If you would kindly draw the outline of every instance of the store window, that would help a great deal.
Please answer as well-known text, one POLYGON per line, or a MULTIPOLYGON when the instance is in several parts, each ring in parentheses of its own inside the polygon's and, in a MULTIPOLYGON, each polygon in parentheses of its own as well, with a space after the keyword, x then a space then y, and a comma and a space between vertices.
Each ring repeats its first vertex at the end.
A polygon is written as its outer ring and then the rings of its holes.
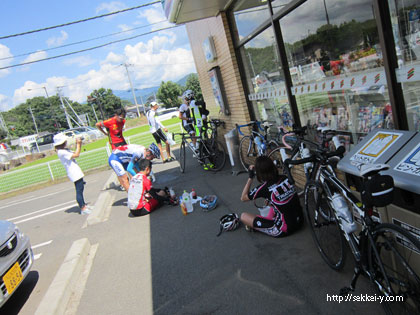
POLYGON ((416 131, 420 131, 420 2, 417 0, 391 0, 389 5, 395 43, 395 47, 398 60, 397 79, 402 85, 403 92, 407 115, 409 130, 416 131))
POLYGON ((267 1, 253 0, 245 0, 241 1, 237 1, 233 8, 233 13, 236 24, 236 32, 237 30, 239 40, 243 39, 253 31, 261 24, 270 17, 267 1))
POLYGON ((368 132, 378 127, 393 128, 392 114, 388 93, 379 38, 371 1, 309 0, 280 20, 290 72, 293 84, 292 92, 296 97, 301 122, 305 125, 328 126, 335 129, 350 132, 355 143, 368 132))
POLYGON ((282 10, 291 0, 272 0, 271 3, 272 8, 273 12, 273 14, 277 13, 277 12, 282 10))
POLYGON ((284 80, 283 71, 280 64, 278 52, 274 37, 273 29, 270 27, 243 46, 240 51, 246 74, 246 82, 250 93, 248 96, 252 102, 254 107, 254 112, 259 120, 268 120, 276 126, 290 129, 293 123, 284 80))

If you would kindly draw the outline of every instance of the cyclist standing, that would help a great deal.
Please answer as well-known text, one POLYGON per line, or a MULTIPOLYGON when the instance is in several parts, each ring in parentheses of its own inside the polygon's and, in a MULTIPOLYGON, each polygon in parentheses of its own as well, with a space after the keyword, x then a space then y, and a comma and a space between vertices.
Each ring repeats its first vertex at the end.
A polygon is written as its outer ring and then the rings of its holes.
MULTIPOLYGON (((180 112, 179 117, 183 122, 183 128, 192 136, 196 137, 200 137, 202 133, 206 130, 207 118, 208 113, 210 112, 206 109, 206 105, 204 101, 196 101, 194 98, 194 94, 192 90, 186 90, 182 96, 184 103, 180 106, 179 111, 180 112)), ((199 150, 199 143, 197 143, 196 138, 192 138, 192 143, 195 149, 195 150, 199 150)), ((203 164, 204 170, 208 170, 214 167, 213 163, 203 164)))
POLYGON ((146 115, 152 136, 153 136, 161 153, 163 163, 173 161, 174 159, 170 154, 170 145, 165 134, 163 133, 162 129, 166 132, 168 132, 168 129, 166 128, 155 118, 156 112, 159 107, 158 103, 156 102, 151 102, 151 108, 147 113, 146 115), (166 149, 167 159, 163 159, 162 148, 161 140, 162 141, 166 144, 166 149))
POLYGON ((113 150, 120 146, 126 145, 127 144, 123 136, 123 129, 125 122, 126 112, 124 108, 118 108, 115 112, 115 116, 105 121, 96 123, 95 125, 99 131, 101 131, 105 136, 109 137, 109 139, 112 149, 113 150))

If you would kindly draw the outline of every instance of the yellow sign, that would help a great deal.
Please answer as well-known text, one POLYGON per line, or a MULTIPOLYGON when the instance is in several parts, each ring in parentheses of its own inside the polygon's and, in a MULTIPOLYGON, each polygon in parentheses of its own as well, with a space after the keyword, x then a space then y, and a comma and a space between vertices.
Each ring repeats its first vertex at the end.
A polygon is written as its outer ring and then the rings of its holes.
POLYGON ((11 294, 22 281, 23 279, 23 275, 20 267, 18 262, 16 262, 13 266, 3 277, 3 281, 5 284, 8 294, 11 294))

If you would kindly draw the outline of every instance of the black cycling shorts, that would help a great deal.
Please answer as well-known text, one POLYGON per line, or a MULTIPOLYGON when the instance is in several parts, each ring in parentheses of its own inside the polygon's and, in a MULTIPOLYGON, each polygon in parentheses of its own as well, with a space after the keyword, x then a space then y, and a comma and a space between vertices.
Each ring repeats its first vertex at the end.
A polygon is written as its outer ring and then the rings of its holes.
POLYGON ((195 132, 194 128, 192 124, 188 124, 185 126, 183 125, 184 130, 189 134, 194 133, 195 135, 195 132))
POLYGON ((162 140, 165 144, 167 140, 167 139, 165 134, 163 133, 162 129, 158 129, 156 132, 152 133, 152 135, 154 138, 157 144, 160 144, 162 140))

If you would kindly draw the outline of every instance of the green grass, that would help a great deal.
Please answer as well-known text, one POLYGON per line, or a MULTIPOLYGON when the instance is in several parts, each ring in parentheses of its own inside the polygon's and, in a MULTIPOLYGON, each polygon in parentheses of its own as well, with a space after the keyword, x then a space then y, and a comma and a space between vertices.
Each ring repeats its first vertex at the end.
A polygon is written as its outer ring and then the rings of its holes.
MULTIPOLYGON (((108 138, 103 138, 96 141, 82 146, 82 153, 101 148, 105 147, 108 142, 108 138)), ((59 160, 56 154, 42 158, 35 161, 29 162, 19 166, 12 169, 17 170, 36 165, 48 162, 55 160, 59 160)), ((136 127, 128 130, 124 132, 124 137, 126 138, 145 132, 149 131, 149 125, 141 125, 143 126, 136 127)), ((173 125, 180 122, 179 118, 172 118, 161 123, 165 126, 173 125)))

